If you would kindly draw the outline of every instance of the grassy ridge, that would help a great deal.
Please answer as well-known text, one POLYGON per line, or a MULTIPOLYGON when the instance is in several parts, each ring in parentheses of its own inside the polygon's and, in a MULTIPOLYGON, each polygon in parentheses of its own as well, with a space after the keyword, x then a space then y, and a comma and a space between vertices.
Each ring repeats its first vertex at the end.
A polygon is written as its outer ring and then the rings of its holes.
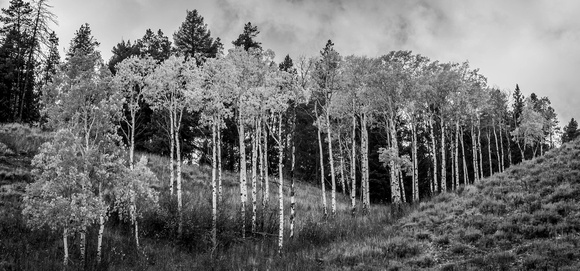
POLYGON ((580 141, 576 141, 549 152, 543 156, 510 168, 504 173, 485 179, 473 186, 466 187, 455 193, 444 193, 427 202, 422 203, 418 209, 375 235, 357 240, 347 240, 332 244, 327 255, 329 269, 355 268, 363 262, 367 269, 416 270, 421 269, 454 270, 580 270, 580 141))

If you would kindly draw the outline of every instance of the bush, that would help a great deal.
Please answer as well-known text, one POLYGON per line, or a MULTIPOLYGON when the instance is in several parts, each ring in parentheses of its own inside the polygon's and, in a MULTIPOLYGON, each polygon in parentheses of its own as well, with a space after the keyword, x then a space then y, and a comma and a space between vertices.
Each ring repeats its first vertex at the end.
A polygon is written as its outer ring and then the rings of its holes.
POLYGON ((0 143, 2 143, 9 149, 16 154, 31 156, 34 156, 38 151, 42 144, 50 140, 51 135, 46 133, 42 133, 39 129, 19 124, 5 124, 0 126, 0 143))

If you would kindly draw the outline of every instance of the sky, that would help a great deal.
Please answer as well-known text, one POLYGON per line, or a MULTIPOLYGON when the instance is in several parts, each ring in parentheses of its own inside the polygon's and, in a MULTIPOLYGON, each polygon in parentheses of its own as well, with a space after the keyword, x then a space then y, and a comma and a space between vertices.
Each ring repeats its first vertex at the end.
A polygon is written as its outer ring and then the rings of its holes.
MULTIPOLYGON (((53 27, 59 37, 63 53, 75 32, 82 24, 89 23, 95 38, 101 43, 100 50, 105 60, 110 59, 112 47, 122 40, 135 40, 141 38, 147 29, 162 30, 170 39, 185 19, 186 11, 196 9, 204 18, 213 37, 220 37, 226 49, 231 48, 231 43, 242 31, 244 23, 251 22, 261 32, 257 38, 265 49, 273 49, 279 62, 287 53, 294 59, 300 56, 317 56, 329 38, 334 42, 336 50, 343 56, 352 55, 380 56, 394 50, 409 50, 441 62, 469 62, 472 68, 478 68, 488 79, 488 84, 512 93, 517 83, 526 97, 535 92, 540 97, 548 96, 558 115, 562 127, 572 118, 580 119, 580 0, 487 0, 483 1, 461 0, 261 0, 49 0, 60 24, 53 27)), ((0 7, 7 8, 9 0, 0 0, 0 7)))

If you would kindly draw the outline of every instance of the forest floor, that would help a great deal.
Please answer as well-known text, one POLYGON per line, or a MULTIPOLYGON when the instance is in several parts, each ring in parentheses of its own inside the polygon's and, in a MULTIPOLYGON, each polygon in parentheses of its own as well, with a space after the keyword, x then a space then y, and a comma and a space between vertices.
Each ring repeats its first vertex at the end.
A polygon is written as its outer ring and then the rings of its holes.
MULTIPOLYGON (((103 264, 94 263, 96 227, 89 232, 88 261, 84 267, 79 263, 78 238, 69 239, 71 256, 70 270, 370 270, 580 270, 580 141, 574 141, 547 153, 543 156, 512 167, 501 173, 450 193, 443 193, 417 205, 394 208, 384 205, 372 205, 367 215, 350 216, 350 198, 339 193, 336 216, 325 218, 320 209, 321 189, 301 181, 297 185, 297 219, 294 239, 288 239, 289 182, 285 179, 285 240, 283 254, 277 254, 278 209, 277 178, 270 176, 270 202, 264 210, 258 197, 258 223, 254 234, 250 229, 251 206, 247 209, 246 238, 241 238, 238 174, 224 172, 224 198, 220 208, 218 222, 218 251, 210 252, 211 198, 209 179, 211 168, 186 164, 183 169, 184 187, 184 232, 180 240, 176 238, 176 211, 174 199, 169 195, 166 182, 160 183, 160 206, 156 211, 145 214, 140 221, 141 249, 135 249, 129 224, 121 221, 113 213, 107 222, 103 247, 103 264)), ((27 183, 33 182, 30 161, 41 143, 49 137, 34 130, 23 131, 15 126, 2 126, 0 130, 0 270, 62 270, 62 241, 59 234, 47 230, 28 230, 21 216, 21 196, 27 183)), ((149 165, 161 181, 168 178, 167 159, 149 155, 149 165)), ((251 191, 247 197, 251 205, 251 191)))

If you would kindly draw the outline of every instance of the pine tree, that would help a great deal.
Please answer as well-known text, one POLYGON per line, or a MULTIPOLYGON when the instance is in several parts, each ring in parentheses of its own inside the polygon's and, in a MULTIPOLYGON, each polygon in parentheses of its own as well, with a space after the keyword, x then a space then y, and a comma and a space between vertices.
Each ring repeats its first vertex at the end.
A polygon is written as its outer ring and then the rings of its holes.
POLYGON ((76 54, 90 55, 95 53, 101 54, 97 51, 97 47, 101 44, 92 36, 91 29, 88 23, 84 23, 86 24, 80 26, 80 28, 76 31, 74 36, 70 43, 69 48, 66 54, 66 61, 72 57, 76 54))
POLYGON ((34 74, 28 61, 27 62, 29 53, 32 49, 32 39, 30 30, 33 24, 33 10, 30 3, 19 0, 11 0, 8 8, 3 8, 0 17, 0 21, 2 25, 0 28, 0 35, 3 36, 0 51, 0 74, 3 75, 0 82, 0 116, 2 116, 2 121, 20 121, 23 107, 32 104, 32 85, 26 83, 34 80, 34 74))
POLYGON ((134 43, 137 48, 140 56, 150 56, 158 62, 161 62, 169 58, 171 54, 171 42, 167 36, 160 30, 157 31, 157 33, 153 32, 151 29, 147 29, 145 35, 134 43))
POLYGON ((174 33, 173 37, 175 46, 177 47, 177 51, 182 54, 187 58, 192 57, 196 59, 198 65, 208 58, 214 58, 222 51, 223 45, 218 37, 215 41, 211 36, 211 31, 207 29, 207 24, 204 23, 204 19, 195 9, 190 12, 188 9, 185 21, 183 22, 178 31, 174 33))
POLYGON ((256 48, 254 49, 262 50, 261 44, 262 43, 255 40, 257 36, 260 32, 258 31, 257 26, 252 26, 251 22, 249 22, 244 25, 243 33, 239 35, 237 39, 232 42, 233 45, 237 47, 243 47, 243 49, 247 51, 251 48, 256 48))
POLYGON ((580 130, 578 130, 578 124, 577 122, 573 117, 568 124, 563 128, 563 132, 561 141, 564 143, 572 141, 579 136, 580 136, 580 130))

